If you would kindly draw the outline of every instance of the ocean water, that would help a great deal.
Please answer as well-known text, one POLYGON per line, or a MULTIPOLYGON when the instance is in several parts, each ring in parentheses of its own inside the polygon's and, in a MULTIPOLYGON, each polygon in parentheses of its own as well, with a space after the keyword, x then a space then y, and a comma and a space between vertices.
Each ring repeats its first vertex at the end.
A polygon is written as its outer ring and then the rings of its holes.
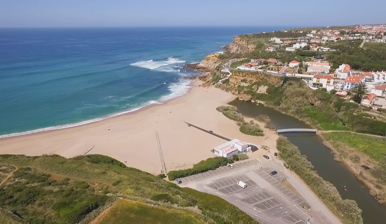
POLYGON ((184 64, 201 61, 207 54, 221 51, 222 47, 230 43, 234 35, 257 32, 268 32, 285 28, 283 27, 231 27, 227 28, 104 28, 94 29, 90 28, 74 29, 0 29, 0 137, 23 134, 39 131, 69 127, 96 121, 120 114, 136 110, 147 105, 161 103, 166 100, 183 95, 188 92, 190 80, 186 77, 198 76, 197 73, 182 69, 184 64))

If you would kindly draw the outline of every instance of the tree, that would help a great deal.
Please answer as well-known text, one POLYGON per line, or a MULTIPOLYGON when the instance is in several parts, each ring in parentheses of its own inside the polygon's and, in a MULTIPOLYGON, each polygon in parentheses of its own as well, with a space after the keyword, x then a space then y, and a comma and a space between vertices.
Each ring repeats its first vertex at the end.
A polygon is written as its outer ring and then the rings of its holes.
POLYGON ((354 87, 352 91, 355 93, 352 99, 356 102, 360 104, 362 99, 365 94, 366 88, 365 89, 365 84, 361 83, 358 84, 358 85, 354 87))

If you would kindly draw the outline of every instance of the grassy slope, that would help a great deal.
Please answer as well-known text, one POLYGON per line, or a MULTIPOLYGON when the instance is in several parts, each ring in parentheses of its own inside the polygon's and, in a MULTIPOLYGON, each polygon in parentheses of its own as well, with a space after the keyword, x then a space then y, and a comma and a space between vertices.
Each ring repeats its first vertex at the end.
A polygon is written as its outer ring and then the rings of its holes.
POLYGON ((0 206, 5 210, 12 211, 31 223, 74 223, 78 222, 87 223, 97 216, 104 208, 112 203, 117 197, 121 197, 156 205, 167 209, 170 205, 184 208, 197 206, 204 211, 198 216, 201 221, 212 223, 233 223, 244 220, 242 223, 256 223, 253 219, 229 203, 215 196, 205 194, 188 189, 182 189, 172 183, 167 182, 160 178, 133 168, 126 168, 125 165, 111 158, 97 155, 67 159, 57 156, 28 157, 22 156, 0 155, 0 167, 18 167, 13 174, 0 188, 0 206), (224 216, 222 208, 227 208, 233 216, 224 216), (212 200, 217 201, 211 205, 212 200))
POLYGON ((137 202, 128 200, 117 200, 111 207, 106 214, 104 214, 99 218, 92 224, 103 224, 107 223, 122 224, 127 224, 148 223, 152 223, 156 224, 160 223, 169 224, 182 223, 191 224, 195 224, 206 223, 201 219, 197 218, 196 216, 189 212, 179 210, 170 208, 158 207, 151 206, 141 202, 137 202))
POLYGON ((362 135, 355 134, 355 133, 338 132, 336 133, 323 133, 323 137, 327 140, 333 143, 342 142, 347 145, 364 153, 374 160, 379 161, 386 157, 386 138, 380 138, 362 135))
POLYGON ((17 221, 4 212, 0 210, 0 223, 5 224, 21 224, 22 222, 17 221))

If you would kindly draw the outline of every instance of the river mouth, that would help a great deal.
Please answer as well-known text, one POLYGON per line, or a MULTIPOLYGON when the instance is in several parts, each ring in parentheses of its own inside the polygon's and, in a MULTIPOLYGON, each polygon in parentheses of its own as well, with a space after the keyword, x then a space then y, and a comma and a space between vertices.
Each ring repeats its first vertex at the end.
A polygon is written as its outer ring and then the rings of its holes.
MULTIPOLYGON (((331 149, 324 145, 322 139, 315 134, 311 133, 287 133, 282 135, 288 138, 290 142, 297 146, 302 154, 307 156, 307 158, 313 165, 318 174, 324 179, 332 183, 337 189, 342 197, 342 198, 355 200, 362 211, 362 216, 365 224, 384 224, 386 219, 386 206, 378 203, 374 197, 370 195, 369 189, 361 182, 350 171, 344 164, 335 160, 333 155, 331 149)), ((247 102, 236 99, 228 104, 238 107, 238 111, 247 117, 255 118, 260 115, 268 115, 270 119, 270 126, 276 129, 297 128, 311 128, 309 125, 295 118, 263 105, 257 105, 251 102, 247 102)))

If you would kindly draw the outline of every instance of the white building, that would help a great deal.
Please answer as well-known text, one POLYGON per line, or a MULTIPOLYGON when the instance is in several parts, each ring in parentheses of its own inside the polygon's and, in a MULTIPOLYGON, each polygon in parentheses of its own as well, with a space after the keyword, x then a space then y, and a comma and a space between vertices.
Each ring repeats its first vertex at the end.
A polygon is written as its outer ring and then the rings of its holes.
POLYGON ((291 61, 289 64, 289 68, 290 66, 291 68, 299 66, 300 62, 298 62, 294 60, 295 61, 291 61))
POLYGON ((373 93, 372 93, 368 95, 361 101, 361 103, 362 105, 370 107, 371 105, 372 107, 373 102, 376 97, 377 96, 373 93))
POLYGON ((336 71, 337 74, 337 78, 341 79, 345 79, 351 75, 351 69, 350 65, 347 64, 343 64, 339 66, 336 71))
POLYGON ((293 47, 286 47, 286 49, 284 50, 291 52, 293 52, 297 50, 293 47))
POLYGON ((386 85, 378 85, 380 86, 375 86, 375 88, 371 90, 371 93, 373 93, 377 96, 384 96, 382 95, 386 94, 386 85))
POLYGON ((325 88, 327 89, 328 87, 328 91, 333 89, 334 87, 333 83, 334 81, 334 77, 331 75, 324 75, 316 74, 318 75, 314 75, 313 80, 311 82, 313 87, 325 88))
POLYGON ((330 69, 330 66, 326 67, 328 66, 309 66, 307 70, 307 72, 312 73, 323 73, 328 74, 330 69))
POLYGON ((354 76, 350 76, 345 79, 345 83, 343 89, 343 90, 347 91, 345 90, 350 90, 356 86, 360 83, 364 83, 365 81, 365 77, 361 75, 352 75, 354 76))
POLYGON ((274 48, 270 46, 271 47, 266 48, 265 52, 266 51, 271 52, 275 51, 275 48, 274 48))
POLYGON ((279 44, 283 43, 280 39, 280 38, 273 37, 269 40, 272 42, 279 44))
POLYGON ((234 155, 244 152, 247 152, 251 150, 251 146, 246 143, 241 141, 237 139, 233 139, 233 140, 226 142, 214 148, 214 154, 219 157, 223 157, 230 158, 234 155))

